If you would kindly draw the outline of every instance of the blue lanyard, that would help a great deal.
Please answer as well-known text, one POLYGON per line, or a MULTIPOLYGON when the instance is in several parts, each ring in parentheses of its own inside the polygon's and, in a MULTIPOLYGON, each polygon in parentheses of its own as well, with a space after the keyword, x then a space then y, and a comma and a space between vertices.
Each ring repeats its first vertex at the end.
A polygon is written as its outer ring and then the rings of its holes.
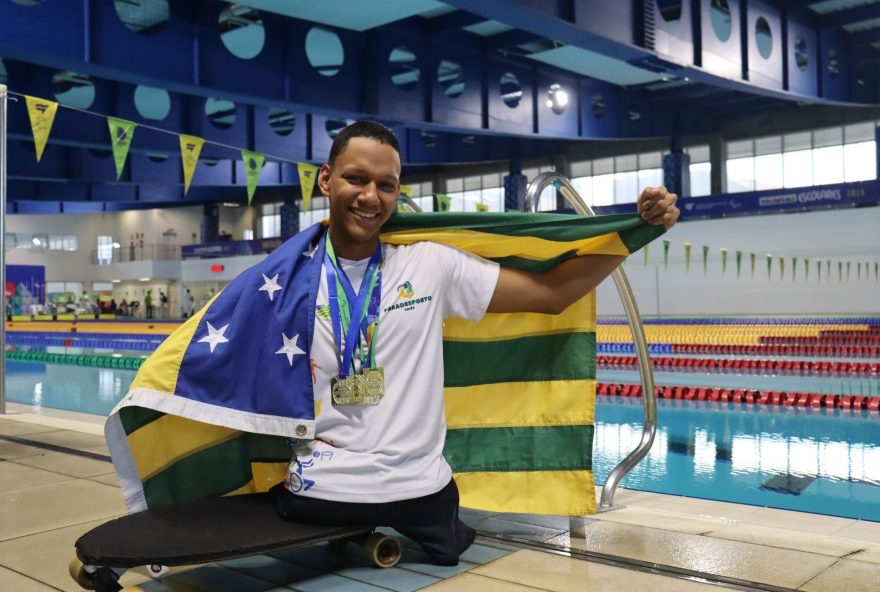
POLYGON ((332 248, 332 244, 325 236, 326 243, 325 258, 325 267, 327 279, 328 299, 339 367, 339 377, 345 378, 352 372, 355 347, 360 342, 360 333, 363 332, 365 341, 370 350, 368 357, 372 363, 374 359, 375 327, 372 341, 367 337, 367 330, 370 324, 375 323, 378 315, 381 292, 381 272, 378 268, 380 263, 381 245, 377 245, 377 249, 371 257, 362 279, 359 291, 356 295, 353 288, 343 269, 337 267, 335 254, 332 248), (341 313, 337 283, 337 279, 343 288, 349 322, 346 328, 341 313), (344 349, 342 342, 343 332, 345 336, 344 349), (367 311, 363 310, 368 303, 367 311))

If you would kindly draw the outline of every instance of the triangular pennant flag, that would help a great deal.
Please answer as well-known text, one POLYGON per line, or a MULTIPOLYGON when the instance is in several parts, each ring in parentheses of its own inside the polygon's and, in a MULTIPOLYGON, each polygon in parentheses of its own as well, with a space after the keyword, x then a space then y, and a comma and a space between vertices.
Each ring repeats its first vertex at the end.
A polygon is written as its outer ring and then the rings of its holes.
POLYGON ((857 278, 860 282, 861 278, 861 272, 862 264, 863 263, 859 262, 857 264, 857 278))
POLYGON ((767 261, 767 268, 768 280, 772 278, 771 272, 772 270, 772 254, 767 253, 766 257, 767 261))
POLYGON ((400 194, 405 195, 410 198, 412 198, 413 194, 413 189, 411 186, 405 185, 400 185, 400 194))
POLYGON ((782 255, 779 256, 780 275, 780 279, 783 279, 784 275, 785 265, 785 257, 782 255))
POLYGON ((838 281, 842 283, 843 271, 843 264, 842 262, 838 262, 838 281))
POLYGON ((737 278, 741 277, 740 276, 741 270, 742 254, 743 254, 741 250, 736 250, 735 253, 737 272, 737 278))
POLYGON ((822 274, 821 272, 822 268, 822 264, 820 260, 816 260, 817 268, 817 281, 821 281, 822 274))
POLYGON ((448 195, 440 194, 436 194, 435 197, 436 199, 437 211, 442 212, 447 212, 451 210, 451 199, 448 195))
POLYGON ((489 210, 489 204, 477 203, 476 206, 476 211, 479 212, 488 212, 489 210))
POLYGON ((41 161, 40 160, 49 137, 54 120, 57 111, 58 103, 56 102, 25 95, 25 97, 35 145, 37 162, 41 161))
POLYGON ((302 211, 309 211, 311 203, 311 198, 318 173, 319 167, 308 163, 298 162, 297 167, 300 182, 303 206, 302 211))
POLYGON ((797 265, 798 261, 797 257, 793 257, 792 260, 792 281, 795 281, 797 265))
POLYGON ((722 263, 722 275, 726 274, 726 270, 728 254, 728 249, 724 248, 720 248, 722 263))
POLYGON ((112 117, 107 118, 110 134, 118 181, 120 179, 130 147, 136 125, 134 122, 112 117))
POLYGON ((649 244, 646 244, 643 248, 643 266, 647 266, 649 254, 649 244))
POLYGON ((184 173, 184 185, 185 183, 184 196, 188 192, 196 166, 198 162, 201 150, 204 143, 204 139, 195 136, 180 134, 180 145, 182 161, 184 173))
POLYGON ((826 281, 830 281, 831 273, 830 271, 831 267, 831 260, 829 259, 830 260, 826 260, 826 281))
POLYGON ((876 262, 874 263, 875 279, 876 280, 878 280, 878 275, 880 275, 880 263, 876 262))
POLYGON ((755 273, 756 261, 756 253, 754 252, 750 252, 751 272, 751 277, 753 278, 755 273))
POLYGON ((668 268, 668 263, 670 246, 671 242, 669 240, 663 239, 664 259, 664 270, 668 268))
POLYGON ((805 278, 808 282, 809 278, 809 258, 804 258, 804 268, 805 278))
POLYGON ((851 268, 851 262, 847 260, 846 265, 846 282, 850 281, 851 273, 850 274, 851 268))
POLYGON ((685 256, 686 272, 688 272, 690 263, 691 251, 692 246, 690 242, 685 242, 684 244, 685 256))
POLYGON ((258 182, 261 170, 265 161, 265 155, 261 153, 242 149, 241 152, 246 175, 246 179, 248 198, 248 205, 252 202, 258 182))
POLYGON ((710 247, 707 245, 703 245, 702 248, 703 261, 704 275, 706 275, 707 269, 707 263, 708 255, 710 247))

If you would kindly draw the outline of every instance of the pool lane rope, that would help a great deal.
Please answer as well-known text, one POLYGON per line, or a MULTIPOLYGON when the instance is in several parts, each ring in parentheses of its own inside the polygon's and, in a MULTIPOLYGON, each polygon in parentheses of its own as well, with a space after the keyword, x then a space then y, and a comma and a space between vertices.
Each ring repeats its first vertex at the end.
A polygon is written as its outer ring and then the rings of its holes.
POLYGON ((141 357, 112 356, 84 354, 69 354, 27 351, 14 350, 6 352, 6 359, 14 361, 37 362, 60 365, 68 365, 88 367, 106 368, 137 371, 146 358, 141 357))

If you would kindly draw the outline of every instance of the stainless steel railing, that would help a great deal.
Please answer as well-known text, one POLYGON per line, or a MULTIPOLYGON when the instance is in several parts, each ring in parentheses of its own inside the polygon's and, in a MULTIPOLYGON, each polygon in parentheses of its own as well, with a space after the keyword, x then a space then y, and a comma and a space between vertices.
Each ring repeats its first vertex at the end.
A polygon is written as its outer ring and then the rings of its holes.
MULTIPOLYGON (((647 344, 634 297, 624 271, 619 267, 611 274, 622 301, 634 342, 640 373, 643 393, 644 411, 644 424, 641 441, 638 446, 615 467, 608 476, 603 486, 598 511, 602 512, 622 507, 613 505, 615 492, 621 480, 647 453, 653 444, 656 432, 657 405, 652 367, 650 363, 647 344)), ((525 210, 537 210, 540 196, 547 187, 552 186, 558 189, 579 215, 594 216, 594 212, 584 201, 566 177, 556 172, 540 173, 530 184, 527 191, 525 210)))

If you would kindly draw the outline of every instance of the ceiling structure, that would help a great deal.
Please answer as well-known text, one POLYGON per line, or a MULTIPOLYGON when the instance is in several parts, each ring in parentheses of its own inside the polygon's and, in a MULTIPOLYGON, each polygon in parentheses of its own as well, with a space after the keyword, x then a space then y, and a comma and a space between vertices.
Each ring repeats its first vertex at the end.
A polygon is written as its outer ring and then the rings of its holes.
POLYGON ((323 162, 337 129, 356 118, 371 117, 390 126, 401 140, 406 172, 413 173, 448 163, 475 163, 553 155, 589 141, 666 137, 675 139, 725 130, 733 118, 757 114, 809 114, 812 105, 845 113, 880 103, 880 0, 623 0, 384 0, 371 2, 344 0, 89 0, 82 2, 0 0, 0 79, 12 92, 48 98, 95 113, 138 122, 126 170, 117 182, 105 119, 78 110, 60 108, 43 160, 37 165, 24 101, 9 104, 9 186, 10 212, 103 211, 244 200, 244 176, 239 147, 267 153, 257 198, 289 196, 297 183, 296 161, 323 162), (176 132, 207 139, 189 194, 184 196, 176 132))

